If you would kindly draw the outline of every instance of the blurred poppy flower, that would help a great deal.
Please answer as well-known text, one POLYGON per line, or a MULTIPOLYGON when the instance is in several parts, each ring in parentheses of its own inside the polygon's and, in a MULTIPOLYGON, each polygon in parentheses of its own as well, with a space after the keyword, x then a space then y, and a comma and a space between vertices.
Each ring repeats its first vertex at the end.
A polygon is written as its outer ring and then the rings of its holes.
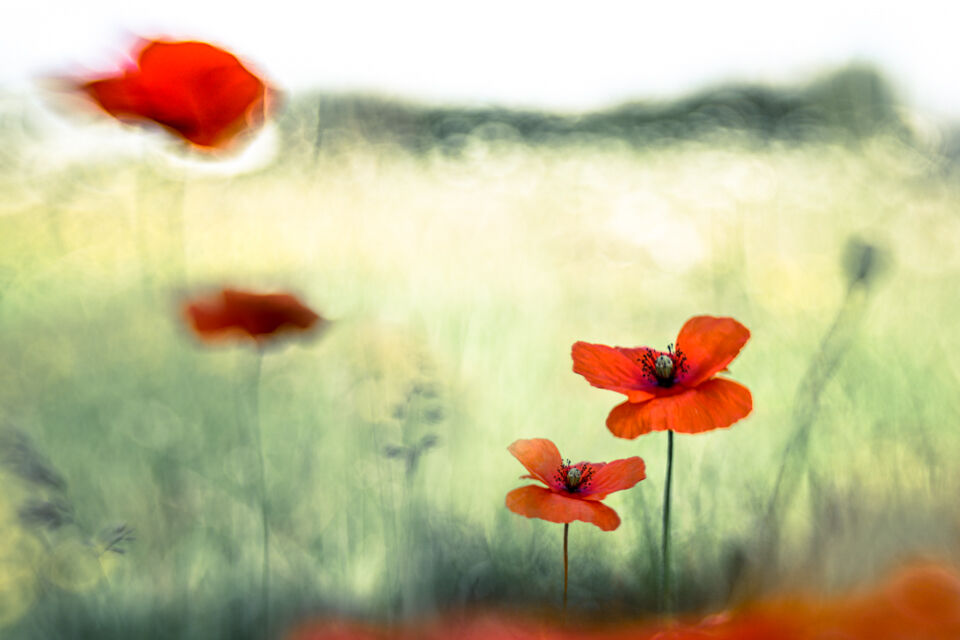
POLYGON ((465 615, 461 612, 425 621, 414 620, 388 626, 329 620, 309 623, 288 636, 288 640, 307 640, 337 638, 362 640, 409 639, 423 640, 488 638, 522 640, 568 639, 616 640, 954 640, 960 636, 960 574, 952 567, 925 563, 905 567, 883 581, 858 594, 823 597, 812 593, 774 596, 702 617, 668 618, 639 618, 614 622, 600 615, 569 624, 559 624, 555 617, 505 615, 501 612, 478 611, 465 615))
POLYGON ((252 338, 260 343, 282 332, 301 332, 310 330, 326 321, 291 294, 260 294, 228 289, 209 298, 187 302, 186 313, 193 329, 202 339, 213 339, 234 335, 252 338))
POLYGON ((268 89, 263 81, 249 70, 231 53, 204 42, 144 40, 134 63, 117 75, 92 79, 80 83, 79 87, 105 111, 119 120, 159 124, 196 147, 207 149, 225 149, 239 134, 258 128, 265 119, 268 89))
POLYGON ((300 626, 287 635, 287 640, 388 640, 398 637, 399 634, 392 632, 388 629, 367 623, 345 620, 328 619, 330 620, 314 621, 300 626))
POLYGON ((619 437, 632 439, 649 432, 669 430, 681 433, 697 433, 729 426, 748 415, 752 409, 752 396, 747 388, 731 380, 717 377, 737 355, 750 336, 749 330, 732 318, 697 316, 687 321, 681 329, 676 342, 663 352, 648 347, 626 348, 577 341, 572 348, 573 370, 586 378, 593 386, 618 392, 627 396, 627 401, 615 407, 608 416, 606 423, 611 432, 619 437))
POLYGON ((529 485, 515 489, 507 494, 506 505, 511 511, 529 518, 538 518, 558 523, 569 523, 578 520, 594 524, 606 532, 619 527, 620 519, 616 512, 600 502, 610 493, 630 488, 645 478, 645 464, 638 456, 606 463, 581 462, 573 465, 563 461, 555 444, 547 439, 516 440, 508 449, 531 474, 521 477, 538 480, 547 486, 529 485))
POLYGON ((837 627, 847 633, 848 637, 876 640, 898 640, 902 638, 953 639, 960 637, 960 575, 951 567, 924 562, 903 567, 893 574, 879 587, 863 595, 842 601, 835 616, 837 627))

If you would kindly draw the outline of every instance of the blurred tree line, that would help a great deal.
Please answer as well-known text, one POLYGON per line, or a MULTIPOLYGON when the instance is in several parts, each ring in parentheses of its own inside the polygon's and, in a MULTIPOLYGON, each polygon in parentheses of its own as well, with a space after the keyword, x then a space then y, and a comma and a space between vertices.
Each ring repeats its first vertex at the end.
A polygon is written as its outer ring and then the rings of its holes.
POLYGON ((565 114, 491 106, 434 106, 374 95, 310 92, 289 97, 279 121, 286 140, 310 140, 319 150, 360 141, 395 144, 417 153, 439 147, 456 152, 475 136, 486 141, 512 141, 534 144, 581 143, 616 139, 638 146, 701 138, 716 133, 745 133, 761 140, 808 141, 843 138, 856 139, 880 133, 909 137, 908 129, 900 115, 896 96, 886 78, 869 66, 850 66, 823 76, 803 86, 790 87, 738 84, 718 85, 672 102, 632 101, 602 110, 576 114, 565 114))

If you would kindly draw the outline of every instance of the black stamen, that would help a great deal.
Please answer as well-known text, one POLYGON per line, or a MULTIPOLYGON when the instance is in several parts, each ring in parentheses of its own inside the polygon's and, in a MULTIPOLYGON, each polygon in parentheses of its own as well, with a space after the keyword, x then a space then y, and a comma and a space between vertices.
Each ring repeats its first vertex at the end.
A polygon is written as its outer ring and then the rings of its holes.
POLYGON ((590 480, 594 472, 593 466, 588 463, 582 466, 572 466, 569 459, 563 461, 554 478, 569 492, 574 493, 590 484, 590 480), (577 469, 580 473, 580 477, 576 484, 572 486, 569 474, 571 469, 577 469))
POLYGON ((650 381, 662 387, 671 387, 679 375, 687 370, 687 358, 680 349, 672 343, 668 345, 667 352, 659 352, 648 348, 637 360, 645 377, 650 381), (669 357, 673 367, 662 367, 658 373, 657 360, 664 356, 669 357))

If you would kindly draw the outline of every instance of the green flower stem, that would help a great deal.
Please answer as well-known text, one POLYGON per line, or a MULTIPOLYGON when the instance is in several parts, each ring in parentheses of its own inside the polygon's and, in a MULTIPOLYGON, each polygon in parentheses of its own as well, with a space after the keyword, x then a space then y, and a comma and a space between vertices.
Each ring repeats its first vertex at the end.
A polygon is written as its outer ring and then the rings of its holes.
POLYGON ((568 577, 568 543, 569 523, 564 523, 563 546, 563 563, 564 567, 563 590, 563 614, 566 615, 567 603, 568 577))
POLYGON ((264 352, 262 347, 257 347, 251 394, 252 401, 251 420, 251 430, 258 458, 258 477, 262 532, 262 552, 261 595, 264 632, 263 638, 268 638, 270 630, 270 607, 269 592, 270 572, 268 507, 265 472, 265 462, 262 442, 259 403, 261 372, 264 352))
POLYGON ((670 537, 669 533, 670 525, 671 501, 672 469, 673 464, 674 434, 672 430, 668 430, 668 442, 667 461, 662 526, 662 538, 661 593, 662 601, 661 606, 662 612, 669 615, 672 611, 672 594, 670 576, 670 537))

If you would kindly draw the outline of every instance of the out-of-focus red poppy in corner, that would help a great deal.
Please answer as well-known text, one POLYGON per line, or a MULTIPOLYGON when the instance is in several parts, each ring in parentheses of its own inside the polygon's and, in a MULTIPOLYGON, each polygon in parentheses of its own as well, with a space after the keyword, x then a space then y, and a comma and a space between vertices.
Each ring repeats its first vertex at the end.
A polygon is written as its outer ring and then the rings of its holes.
POLYGON ((392 640, 399 637, 398 633, 394 633, 385 628, 362 622, 344 620, 328 619, 329 620, 316 621, 302 625, 286 636, 286 640, 392 640))
POLYGON ((611 622, 606 620, 594 628, 583 621, 564 627, 554 619, 519 618, 495 613, 467 616, 443 616, 431 622, 418 621, 389 629, 352 623, 319 622, 306 624, 289 636, 288 640, 340 639, 345 640, 429 640, 478 638, 524 640, 788 640, 955 640, 960 637, 960 575, 953 569, 930 562, 904 567, 879 585, 862 594, 830 599, 807 596, 773 598, 747 605, 740 609, 711 615, 696 621, 660 620, 611 622))
POLYGON ((225 289, 215 295, 207 298, 188 301, 184 307, 189 323, 198 336, 207 341, 233 337, 251 338, 261 344, 279 334, 310 331, 326 324, 326 320, 290 294, 261 294, 229 289, 225 289))
POLYGON ((952 568, 931 563, 921 563, 902 568, 880 584, 862 593, 834 598, 803 596, 770 598, 696 620, 642 620, 613 622, 600 616, 596 625, 580 620, 564 626, 554 618, 521 617, 494 612, 441 616, 435 619, 408 622, 390 628, 345 621, 318 621, 305 624, 287 636, 287 640, 443 640, 501 639, 522 640, 896 640, 955 640, 960 637, 960 575, 952 568))
POLYGON ((615 407, 608 416, 606 423, 611 432, 619 437, 632 439, 649 432, 670 430, 680 433, 697 433, 729 426, 748 415, 752 409, 752 396, 747 388, 731 380, 717 377, 737 355, 750 336, 749 330, 732 318, 697 316, 687 321, 680 331, 675 345, 662 352, 648 347, 627 348, 580 342, 572 346, 573 370, 587 379, 593 386, 618 392, 627 396, 627 401, 615 407))
POLYGON ((862 596, 853 598, 837 612, 836 627, 851 638, 877 640, 953 640, 960 637, 960 575, 947 567, 924 561, 906 567, 897 572, 878 589, 862 596))
POLYGON ((837 639, 850 640, 954 640, 960 637, 960 576, 953 570, 933 563, 923 563, 904 567, 885 580, 882 584, 862 593, 833 599, 825 599, 808 596, 773 598, 749 605, 740 610, 713 616, 693 625, 682 625, 675 630, 679 635, 652 635, 658 640, 696 638, 700 637, 721 640, 766 640, 772 638, 779 640, 837 639), (688 632, 705 634, 701 636, 683 634, 688 632))
POLYGON ((595 637, 599 640, 606 636, 596 636, 584 631, 559 628, 554 622, 527 617, 490 612, 476 612, 467 614, 444 615, 436 618, 408 621, 398 625, 378 626, 355 621, 330 619, 311 621, 300 625, 286 636, 284 640, 589 640, 595 637))
POLYGON ((232 53, 203 42, 185 41, 142 40, 133 57, 137 60, 117 75, 83 79, 76 85, 109 114, 123 121, 159 124, 201 150, 226 150, 242 134, 255 130, 263 124, 273 93, 261 79, 245 67, 232 53))
POLYGON ((606 463, 581 462, 573 465, 564 462, 555 444, 547 439, 540 438, 515 441, 508 449, 531 474, 522 477, 538 480, 547 486, 529 485, 512 490, 506 497, 506 505, 511 511, 529 518, 538 518, 557 523, 568 523, 578 520, 594 524, 606 532, 619 527, 620 519, 616 512, 600 502, 610 493, 630 488, 645 478, 645 464, 638 456, 606 463))

